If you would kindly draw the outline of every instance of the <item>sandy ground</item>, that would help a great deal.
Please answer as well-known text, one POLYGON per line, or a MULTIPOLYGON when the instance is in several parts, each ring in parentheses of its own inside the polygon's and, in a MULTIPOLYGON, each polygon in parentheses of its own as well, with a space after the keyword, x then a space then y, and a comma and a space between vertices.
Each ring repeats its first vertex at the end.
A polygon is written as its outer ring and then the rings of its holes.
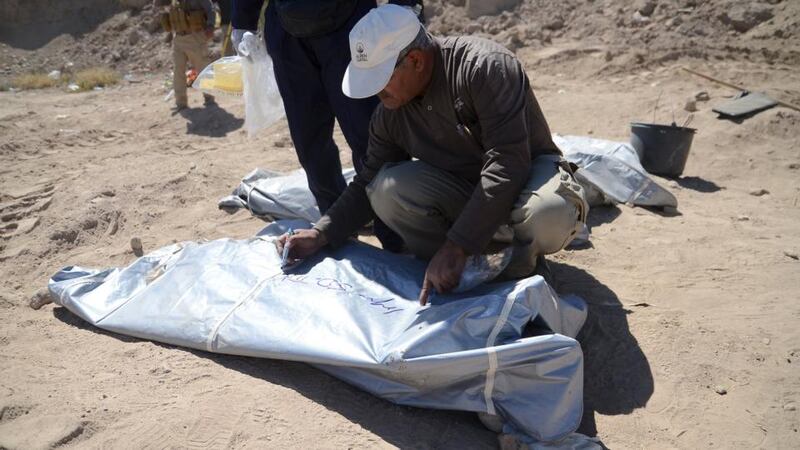
MULTIPOLYGON (((242 132, 243 108, 238 98, 220 98, 220 108, 203 109, 198 93, 186 113, 171 116, 161 87, 166 74, 161 75, 97 92, 68 94, 55 90, 0 94, 0 424, 0 448, 84 447, 89 448, 494 448, 497 440, 472 414, 399 407, 361 392, 305 364, 208 354, 112 334, 90 327, 65 309, 49 305, 37 311, 28 307, 28 300, 61 267, 74 264, 95 267, 122 266, 134 260, 128 241, 137 235, 148 251, 174 241, 249 237, 265 224, 243 212, 229 217, 215 206, 254 166, 284 171, 298 166, 284 122, 253 141, 242 132)), ((677 65, 604 77, 580 75, 595 72, 603 52, 565 43, 571 59, 559 60, 558 45, 543 52, 521 51, 553 132, 626 140, 630 121, 652 119, 654 100, 662 92, 657 121, 684 120, 683 103, 697 92, 707 90, 712 100, 700 103, 693 125, 699 129, 684 176, 676 180, 657 179, 679 198, 678 214, 624 206, 595 208, 590 215, 593 248, 550 256, 560 292, 577 292, 590 304, 588 321, 580 337, 585 356, 585 415, 580 431, 597 436, 610 448, 797 448, 800 444, 800 330, 800 260, 800 113, 777 107, 738 124, 716 119, 709 109, 732 91, 677 71, 677 65)), ((695 68, 798 103, 800 75, 796 68, 728 62, 705 65, 682 61, 695 68)))

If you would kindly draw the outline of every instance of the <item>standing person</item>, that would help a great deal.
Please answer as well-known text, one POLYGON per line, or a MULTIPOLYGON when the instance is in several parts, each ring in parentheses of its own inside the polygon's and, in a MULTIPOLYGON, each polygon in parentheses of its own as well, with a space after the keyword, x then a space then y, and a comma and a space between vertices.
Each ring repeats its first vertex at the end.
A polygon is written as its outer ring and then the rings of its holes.
POLYGON ((545 254, 555 253, 569 244, 585 222, 588 208, 583 191, 554 143, 523 66, 510 51, 489 40, 472 37, 433 38, 408 10, 385 4, 362 17, 350 34, 353 57, 340 87, 349 97, 360 98, 377 95, 381 102, 371 119, 369 144, 363 170, 313 228, 282 236, 278 242, 281 249, 288 245, 290 259, 305 258, 327 245, 339 245, 365 222, 377 216, 402 237, 411 253, 429 261, 419 299, 424 306, 431 290, 446 294, 458 285, 468 256, 503 247, 512 247, 511 262, 504 272, 507 277, 529 277, 545 254))
MULTIPOLYGON (((208 53, 207 43, 213 36, 215 17, 212 5, 210 0, 154 0, 153 4, 155 8, 169 6, 169 12, 162 14, 162 23, 166 31, 173 33, 172 45, 173 55, 173 86, 175 97, 175 112, 185 109, 188 105, 186 72, 188 60, 198 72, 204 68, 211 62, 208 53)), ((214 104, 214 96, 203 93, 205 105, 214 104)))
MULTIPOLYGON (((351 150, 353 165, 358 174, 362 169, 367 146, 369 120, 378 102, 376 97, 352 100, 341 92, 341 81, 350 60, 349 32, 358 20, 377 5, 375 0, 269 0, 265 15, 265 34, 267 49, 273 61, 275 77, 283 100, 291 136, 301 165, 305 170, 309 186, 322 214, 326 212, 344 190, 346 183, 341 173, 339 150, 333 139, 334 122, 337 121, 351 150)), ((263 0, 234 0, 232 22, 237 36, 245 30, 256 31, 263 0)), ((374 225, 376 235, 386 250, 401 251, 404 245, 399 237, 378 220, 374 225)), ((413 5, 419 2, 414 0, 393 2, 413 5)))

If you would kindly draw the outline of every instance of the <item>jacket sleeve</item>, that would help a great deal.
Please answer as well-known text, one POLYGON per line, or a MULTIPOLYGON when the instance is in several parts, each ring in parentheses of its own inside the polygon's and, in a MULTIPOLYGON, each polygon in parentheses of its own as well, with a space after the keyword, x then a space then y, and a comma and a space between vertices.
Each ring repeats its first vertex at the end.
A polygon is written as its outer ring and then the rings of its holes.
POLYGON ((521 64, 512 55, 497 52, 486 55, 473 66, 468 87, 481 130, 479 138, 484 150, 483 163, 480 180, 460 215, 448 232, 448 238, 472 254, 480 253, 485 248, 500 225, 507 223, 510 212, 522 188, 526 184, 531 166, 525 103, 530 85, 521 64))
POLYGON ((340 245, 351 235, 371 220, 375 215, 366 192, 367 185, 371 182, 386 163, 404 161, 410 159, 408 153, 397 145, 391 136, 384 108, 379 105, 373 114, 370 124, 368 147, 362 170, 354 178, 341 195, 314 227, 325 235, 330 245, 335 247, 340 245))
POLYGON ((260 11, 263 4, 264 0, 233 0, 232 4, 231 19, 232 27, 236 29, 255 31, 257 29, 260 11))

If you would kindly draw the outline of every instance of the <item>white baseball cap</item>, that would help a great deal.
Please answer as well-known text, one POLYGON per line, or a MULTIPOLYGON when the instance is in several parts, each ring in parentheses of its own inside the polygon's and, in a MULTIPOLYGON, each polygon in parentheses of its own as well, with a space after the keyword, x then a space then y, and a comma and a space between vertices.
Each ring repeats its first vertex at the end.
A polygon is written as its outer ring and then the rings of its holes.
POLYGON ((408 8, 392 4, 385 4, 371 10, 357 22, 349 34, 351 59, 342 82, 342 92, 350 98, 365 98, 375 95, 387 85, 396 65, 399 53, 414 40, 421 28, 421 24, 415 14, 408 8))

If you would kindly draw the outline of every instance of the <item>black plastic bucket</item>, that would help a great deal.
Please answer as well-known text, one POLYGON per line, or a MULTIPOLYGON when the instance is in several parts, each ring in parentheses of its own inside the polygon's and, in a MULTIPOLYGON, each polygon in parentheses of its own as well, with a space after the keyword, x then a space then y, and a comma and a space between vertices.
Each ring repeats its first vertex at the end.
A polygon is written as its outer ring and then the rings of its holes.
POLYGON ((640 123, 631 123, 631 143, 638 155, 643 166, 649 173, 671 177, 676 177, 681 175, 687 162, 690 149, 696 129, 671 125, 664 125, 640 123))

